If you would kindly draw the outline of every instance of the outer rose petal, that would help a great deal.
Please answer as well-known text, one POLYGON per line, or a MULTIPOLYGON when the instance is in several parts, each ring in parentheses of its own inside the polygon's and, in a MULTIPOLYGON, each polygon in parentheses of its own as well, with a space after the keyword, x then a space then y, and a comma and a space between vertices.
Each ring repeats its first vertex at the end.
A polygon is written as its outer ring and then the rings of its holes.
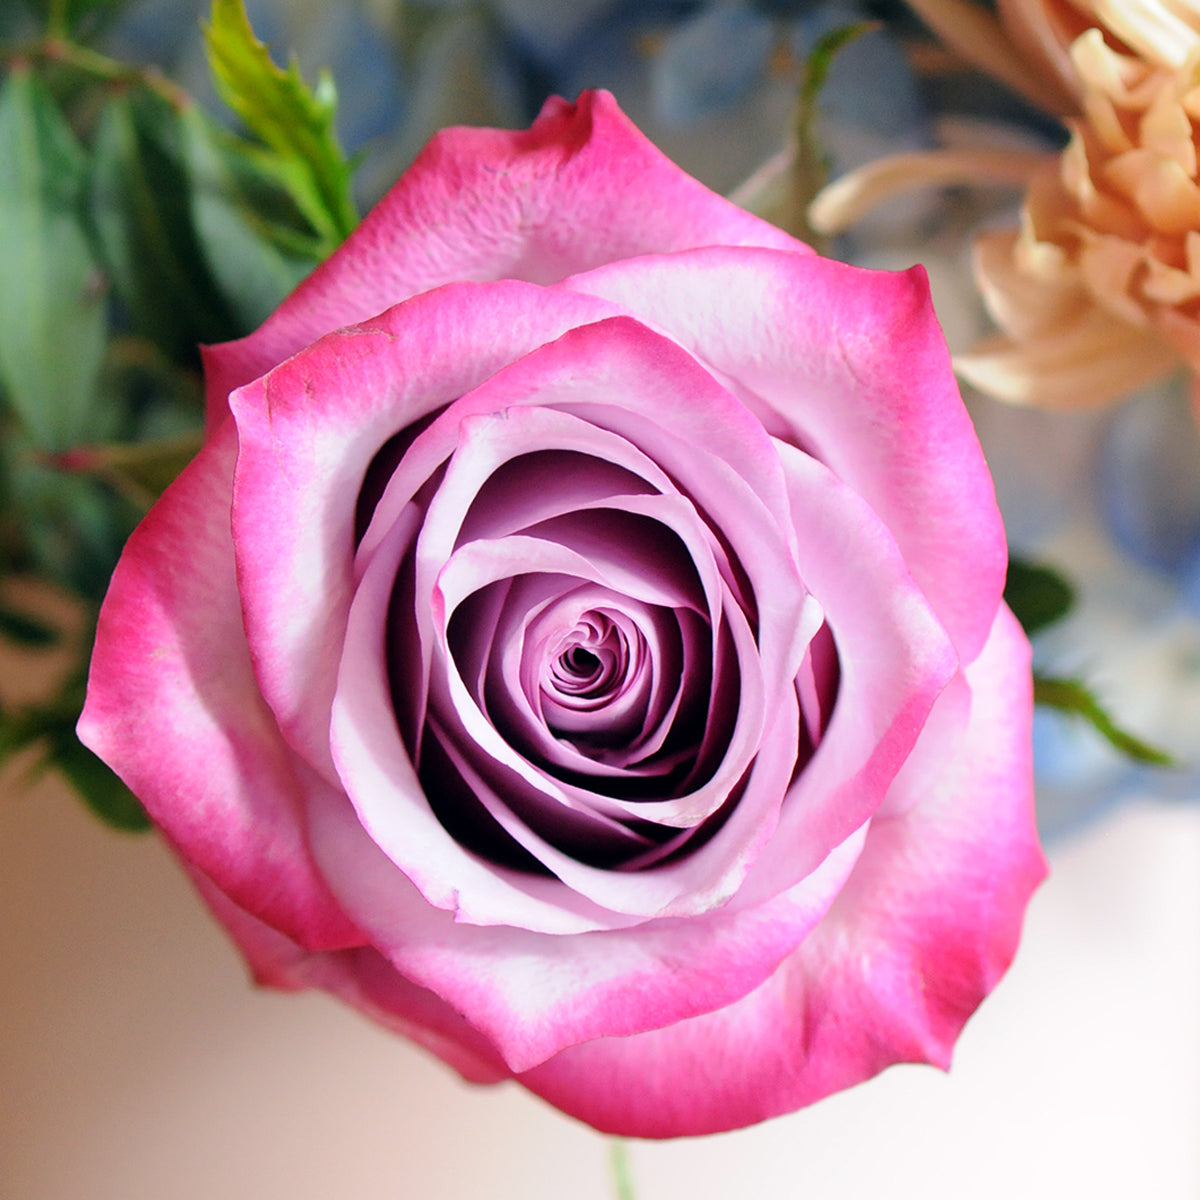
POLYGON ((100 615, 85 707, 79 726, 79 737, 124 779, 182 855, 244 907, 311 950, 361 943, 361 939, 315 868, 305 840, 302 814, 306 796, 326 786, 296 761, 281 738, 254 679, 242 629, 229 524, 229 504, 235 447, 232 423, 228 423, 172 485, 128 541, 100 615))
POLYGON ((376 1021, 433 1052, 471 1082, 494 1083, 510 1077, 510 1072, 485 1038, 443 1000, 399 975, 379 952, 368 946, 312 954, 236 905, 209 880, 191 869, 193 883, 246 958, 257 983, 287 991, 316 987, 330 992, 376 1021))
POLYGON ((373 918, 372 942, 404 976, 437 993, 488 1037, 514 1072, 528 1068, 570 1045, 595 1037, 636 1034, 732 1003, 769 976, 821 918, 855 863, 863 842, 861 832, 850 837, 796 887, 748 911, 715 910, 700 917, 651 921, 637 927, 559 936, 509 927, 456 924, 451 914, 431 906, 367 835, 348 805, 315 804, 310 814, 316 852, 348 909, 373 918))
POLYGON ((1001 609, 983 654, 965 673, 975 695, 969 727, 939 783, 898 817, 874 821, 856 868, 824 920, 767 982, 742 1000, 719 1011, 634 1037, 600 1039, 565 1050, 519 1079, 554 1105, 606 1132, 647 1137, 694 1135, 735 1128, 788 1112, 864 1080, 895 1062, 912 1061, 948 1066, 952 1045, 971 1013, 1001 977, 1015 953, 1024 906, 1046 870, 1035 833, 1031 782, 1031 704, 1028 644, 1008 610, 1001 609))
POLYGON ((566 281, 562 286, 608 299, 662 330, 726 378, 773 432, 813 453, 873 507, 895 538, 911 573, 947 629, 965 662, 974 657, 985 640, 1006 573, 1006 545, 990 475, 956 385, 923 268, 893 274, 863 270, 825 259, 746 248, 721 247, 617 263, 566 281))
POLYGON ((233 503, 239 586, 247 634, 260 687, 291 745, 330 780, 336 779, 329 757, 329 715, 350 601, 354 593, 353 554, 357 497, 371 459, 391 436, 468 391, 499 370, 574 327, 612 314, 611 306, 587 297, 572 296, 562 305, 542 289, 506 280, 482 288, 469 284, 445 287, 389 310, 370 322, 327 336, 230 398, 239 443, 233 503))
POLYGON ((754 245, 811 253, 806 246, 713 193, 675 166, 627 119, 608 92, 584 92, 574 105, 553 96, 529 130, 454 128, 438 133, 350 239, 312 274, 256 332, 240 340, 207 349, 205 359, 210 421, 219 420, 228 394, 333 329, 366 319, 409 297, 453 281, 515 279, 544 284, 624 257, 710 245, 754 245))

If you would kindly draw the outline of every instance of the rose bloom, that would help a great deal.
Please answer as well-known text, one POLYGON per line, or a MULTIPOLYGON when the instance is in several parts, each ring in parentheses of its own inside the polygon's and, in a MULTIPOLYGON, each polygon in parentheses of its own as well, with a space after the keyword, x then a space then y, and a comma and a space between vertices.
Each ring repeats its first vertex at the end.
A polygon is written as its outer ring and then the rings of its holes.
POLYGON ((946 1065, 959 1030, 1011 961, 1027 900, 1045 872, 1032 821, 1028 644, 1001 599, 1007 556, 991 482, 955 386, 922 271, 876 274, 829 261, 709 192, 658 154, 602 92, 551 102, 528 132, 451 129, 435 139, 350 240, 247 339, 207 350, 210 414, 207 444, 130 538, 101 614, 81 735, 139 795, 263 984, 325 989, 436 1053, 472 1081, 516 1079, 560 1108, 606 1131, 661 1137, 733 1128, 794 1109, 904 1060, 946 1065))

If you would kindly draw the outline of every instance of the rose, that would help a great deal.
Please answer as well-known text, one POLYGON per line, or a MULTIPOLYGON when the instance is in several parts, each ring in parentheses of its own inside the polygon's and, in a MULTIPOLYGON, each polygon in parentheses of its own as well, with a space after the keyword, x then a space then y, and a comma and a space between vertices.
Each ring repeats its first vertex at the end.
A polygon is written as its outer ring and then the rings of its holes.
POLYGON ((81 735, 139 794, 263 984, 325 988, 430 1049, 475 1081, 515 1077, 556 1105, 605 1130, 661 1137, 734 1127, 793 1109, 905 1059, 945 1064, 959 1029, 1011 960, 1026 899, 1044 872, 1031 820, 1028 645, 1001 601, 1006 552, 988 473, 955 388, 922 273, 876 274, 828 261, 715 196, 660 157, 602 92, 548 105, 530 131, 452 130, 438 137, 348 242, 250 338, 207 350, 211 428, 204 448, 130 538, 101 614, 81 735))

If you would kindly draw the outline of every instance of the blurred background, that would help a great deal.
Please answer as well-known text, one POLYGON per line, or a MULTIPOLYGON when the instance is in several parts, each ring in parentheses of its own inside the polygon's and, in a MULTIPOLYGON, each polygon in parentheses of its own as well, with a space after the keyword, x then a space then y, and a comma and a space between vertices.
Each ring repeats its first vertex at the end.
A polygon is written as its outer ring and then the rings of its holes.
MULTIPOLYGON (((0 1165, 0 1194, 18 1200, 206 1200, 222 1196, 277 1200, 603 1200, 613 1196, 605 1140, 514 1086, 481 1088, 463 1084, 444 1066, 320 994, 284 995, 252 990, 240 962, 158 840, 110 833, 49 778, 31 791, 0 790, 0 1165)), ((1016 964, 964 1031, 950 1074, 906 1065, 798 1113, 735 1134, 629 1147, 638 1200, 921 1198, 925 1200, 1195 1199, 1200 1189, 1200 811, 1146 801, 1128 804, 1051 851, 1052 875, 1032 902, 1016 964)))

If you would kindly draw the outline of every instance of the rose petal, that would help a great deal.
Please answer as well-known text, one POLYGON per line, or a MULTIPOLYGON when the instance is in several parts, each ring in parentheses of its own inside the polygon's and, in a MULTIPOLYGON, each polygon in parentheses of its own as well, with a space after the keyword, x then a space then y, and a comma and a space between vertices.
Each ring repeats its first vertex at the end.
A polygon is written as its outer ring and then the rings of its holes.
POLYGON ((799 544, 799 566, 838 648, 839 673, 837 697, 831 719, 811 759, 790 788, 771 839, 735 904, 751 904, 795 883, 831 849, 874 814, 909 757, 938 698, 959 667, 952 645, 912 578, 890 534, 863 500, 818 461, 783 443, 778 450, 791 486, 799 544), (854 546, 852 558, 843 552, 846 546, 854 546))
POLYGON ((239 444, 233 508, 239 586, 258 683, 290 744, 332 782, 336 778, 328 751, 328 723, 340 647, 353 586, 356 502, 372 459, 392 435, 456 399, 510 361, 578 324, 610 313, 611 307, 593 302, 558 304, 541 289, 522 283, 453 286, 409 301, 368 324, 324 338, 264 378, 242 389, 231 399, 239 444))
POLYGON ((241 906, 310 950, 359 944, 361 937, 333 899, 311 857, 304 838, 302 813, 306 795, 323 792, 327 786, 294 761, 257 689, 242 629, 229 524, 229 493, 236 447, 231 421, 206 446, 133 533, 117 568, 99 619, 86 704, 79 726, 79 737, 119 773, 181 853, 241 906))
POLYGON ((501 926, 485 927, 456 924, 450 914, 431 907, 363 832, 350 810, 322 805, 311 813, 321 861, 351 912, 360 912, 373 923, 372 940, 406 977, 435 992, 491 1040, 512 1070, 521 1070, 580 1040, 656 1028, 694 1014, 722 1007, 760 983, 821 918, 856 861, 863 841, 860 834, 849 840, 793 892, 745 913, 714 912, 696 919, 655 921, 627 930, 608 930, 567 938, 501 926))
POLYGON ((242 340, 208 348, 204 356, 211 424, 219 418, 228 395, 333 329, 365 320, 407 298, 454 281, 516 279, 543 284, 627 256, 712 244, 755 245, 812 253, 803 244, 720 197, 677 168, 628 120, 607 91, 584 92, 575 105, 551 97, 529 131, 453 127, 438 134, 344 245, 319 267, 257 331, 242 340), (638 221, 625 219, 630 210, 639 212, 638 221))
POLYGON ((1030 762, 1031 699, 1024 636, 1007 610, 1000 611, 986 649, 965 673, 975 695, 969 730, 938 784, 896 819, 873 821, 861 856, 846 885, 820 925, 761 987, 727 1008, 639 1036, 601 1039, 571 1047, 521 1077, 521 1082, 563 1110, 609 1133, 654 1137, 707 1133, 747 1125, 797 1108, 865 1080, 896 1061, 930 1062, 945 1067, 963 1024, 1005 971, 1015 951, 1025 904, 1046 870, 1034 830, 1030 762))
POLYGON ((823 461, 871 505, 891 531, 913 575, 967 660, 981 647, 1006 571, 1006 547, 990 476, 957 389, 921 268, 889 276, 810 256, 784 255, 753 249, 710 248, 671 256, 650 256, 598 269, 561 285, 613 301, 667 334, 725 377, 747 402, 755 404, 769 430, 793 440, 823 461))
POLYGON ((511 1075, 489 1042, 442 999, 405 979, 371 946, 311 954, 272 927, 237 906, 208 879, 191 870, 193 883, 247 960, 257 983, 284 990, 320 987, 367 1014, 372 1019, 439 1056, 470 1082, 496 1083, 511 1075))

